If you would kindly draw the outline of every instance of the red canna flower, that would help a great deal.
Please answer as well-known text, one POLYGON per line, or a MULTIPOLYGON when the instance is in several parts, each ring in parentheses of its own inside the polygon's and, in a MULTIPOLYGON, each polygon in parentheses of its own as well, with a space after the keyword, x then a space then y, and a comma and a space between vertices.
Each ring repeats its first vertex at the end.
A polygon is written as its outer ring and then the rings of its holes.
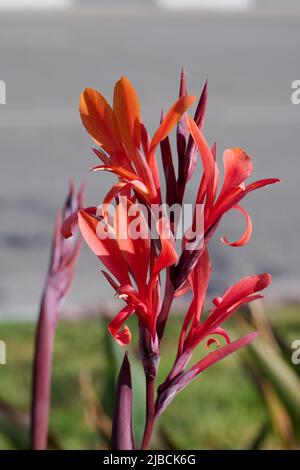
MULTIPOLYGON (((191 250, 184 248, 177 266, 176 267, 176 275, 175 286, 177 290, 183 285, 196 263, 203 250, 216 230, 224 214, 233 209, 238 210, 244 215, 246 222, 246 228, 239 240, 230 243, 226 237, 220 238, 224 244, 234 247, 243 246, 250 240, 252 232, 252 222, 250 217, 244 208, 239 205, 240 202, 246 195, 255 190, 271 184, 277 183, 281 180, 274 178, 264 179, 248 184, 244 184, 251 174, 253 169, 251 158, 240 148, 233 148, 225 150, 223 155, 224 169, 224 177, 223 184, 219 193, 217 194, 219 183, 219 170, 216 159, 216 145, 211 150, 201 131, 194 120, 187 116, 188 127, 201 157, 203 166, 203 174, 198 191, 196 202, 196 207, 203 204, 204 210, 204 231, 203 235, 204 243, 201 248, 191 250)), ((195 210, 193 224, 195 225, 196 212, 195 210)))
MULTIPOLYGON (((90 207, 73 213, 63 224, 62 232, 66 238, 70 237, 78 223, 83 237, 90 248, 105 266, 104 275, 117 294, 125 304, 109 325, 109 332, 120 345, 127 345, 131 339, 131 333, 125 322, 135 313, 139 326, 139 348, 146 379, 146 421, 142 449, 148 449, 155 419, 165 408, 175 395, 205 369, 253 340, 258 333, 253 333, 232 342, 222 324, 242 305, 261 297, 261 292, 271 283, 271 276, 267 273, 243 278, 228 289, 222 296, 214 300, 214 306, 206 319, 202 318, 211 269, 208 251, 209 242, 225 213, 233 209, 241 211, 246 220, 246 230, 239 240, 230 243, 224 236, 222 242, 233 247, 245 245, 251 237, 252 225, 250 216, 239 204, 250 191, 280 181, 276 179, 265 179, 245 184, 252 172, 251 158, 239 147, 224 151, 224 180, 219 191, 219 170, 216 158, 216 145, 210 148, 202 133, 205 117, 207 97, 207 82, 204 86, 193 119, 186 112, 196 99, 188 95, 185 76, 182 71, 179 98, 166 114, 162 113, 160 125, 151 140, 143 123, 137 94, 129 80, 123 76, 115 85, 112 108, 99 92, 87 88, 80 97, 80 112, 83 124, 98 146, 94 151, 102 163, 93 170, 113 172, 119 179, 109 191, 99 207, 90 207), (155 380, 160 357, 160 344, 174 297, 184 294, 192 289, 192 299, 183 323, 174 365, 167 378, 158 389, 157 399, 155 399, 155 380), (193 174, 199 154, 202 162, 203 173, 197 194, 193 224, 184 235, 180 257, 176 252, 174 239, 177 221, 162 208, 154 218, 157 238, 152 231, 153 204, 161 206, 164 199, 169 206, 176 204, 182 207, 186 186, 193 174), (219 348, 188 368, 194 350, 204 340, 208 349, 213 344, 219 348), (189 246, 189 232, 195 231, 198 205, 203 206, 204 232, 196 235, 196 241, 189 246), (169 134, 177 124, 176 139, 179 170, 175 170, 169 134), (163 197, 156 155, 158 145, 160 146, 166 189, 163 197), (115 200, 115 210, 113 216, 106 206, 115 200), (165 284, 161 275, 166 270, 165 284), (136 237, 132 232, 132 228, 140 234, 136 237), (220 337, 227 343, 222 347, 220 337), (147 212, 142 211, 142 204, 147 212)), ((131 386, 129 361, 126 356, 120 373, 112 444, 114 448, 133 448, 131 416, 131 386), (124 423, 124 415, 129 422, 124 423)))
POLYGON ((198 375, 205 369, 250 342, 258 335, 257 331, 232 343, 227 331, 220 326, 233 315, 241 305, 251 302, 262 297, 261 291, 271 283, 271 276, 267 273, 245 277, 227 289, 223 296, 212 300, 215 306, 204 321, 201 321, 204 307, 204 303, 209 282, 211 268, 207 249, 205 249, 190 277, 193 295, 192 301, 186 315, 182 328, 179 340, 177 355, 172 369, 166 380, 159 388, 156 410, 159 415, 178 392, 189 384, 192 379, 198 375), (185 368, 192 357, 193 350, 205 339, 207 349, 214 343, 219 349, 209 354, 185 372, 185 368), (225 339, 226 345, 222 346, 218 337, 225 339))
POLYGON ((178 258, 166 218, 159 219, 156 224, 156 228, 159 235, 160 247, 159 252, 155 247, 151 246, 148 226, 142 212, 138 211, 134 216, 130 215, 135 204, 126 198, 126 204, 121 201, 117 204, 114 220, 109 220, 103 216, 92 215, 83 210, 79 211, 79 227, 86 242, 111 273, 104 272, 105 276, 115 290, 117 297, 125 301, 126 305, 113 320, 109 326, 109 330, 118 343, 122 345, 130 343, 131 335, 127 325, 121 330, 122 326, 131 315, 135 312, 143 329, 150 335, 153 342, 156 338, 156 321, 161 305, 160 300, 161 296, 159 278, 161 271, 167 267, 175 264, 178 258), (130 230, 135 221, 139 223, 140 229, 145 237, 132 237, 130 230), (122 230, 125 225, 126 233, 122 230), (114 280, 111 275, 118 281, 114 280))
POLYGON ((79 108, 82 121, 87 131, 101 148, 94 151, 103 164, 95 167, 93 171, 107 171, 115 173, 119 179, 119 183, 115 185, 103 201, 110 202, 117 193, 126 188, 132 188, 146 203, 161 203, 161 188, 157 163, 155 156, 156 149, 160 142, 164 140, 169 133, 176 125, 182 116, 195 100, 195 96, 183 96, 176 101, 162 121, 151 140, 142 121, 138 96, 131 82, 125 77, 121 77, 114 87, 113 107, 111 107, 104 97, 94 89, 88 88, 81 95, 79 108))

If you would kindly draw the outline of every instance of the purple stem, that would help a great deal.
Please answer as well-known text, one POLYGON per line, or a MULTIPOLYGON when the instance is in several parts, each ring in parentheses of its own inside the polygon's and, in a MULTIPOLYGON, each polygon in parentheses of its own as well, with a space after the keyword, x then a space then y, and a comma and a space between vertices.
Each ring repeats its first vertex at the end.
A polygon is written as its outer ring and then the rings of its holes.
POLYGON ((41 308, 37 327, 33 373, 32 395, 31 418, 31 448, 34 450, 43 450, 47 448, 48 440, 48 429, 49 413, 51 390, 51 376, 52 364, 53 346, 55 327, 53 323, 53 313, 57 308, 57 299, 54 290, 50 288, 45 293, 42 300, 41 308))
POLYGON ((142 450, 148 450, 150 446, 151 439, 155 421, 155 378, 146 377, 146 421, 143 439, 142 446, 142 450))

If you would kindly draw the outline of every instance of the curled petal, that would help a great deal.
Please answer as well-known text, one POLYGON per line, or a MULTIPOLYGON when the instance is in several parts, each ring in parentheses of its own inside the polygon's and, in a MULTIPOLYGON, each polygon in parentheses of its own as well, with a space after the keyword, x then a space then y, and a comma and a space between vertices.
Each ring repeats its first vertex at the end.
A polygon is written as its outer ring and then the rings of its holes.
POLYGON ((229 246, 236 247, 242 246, 246 244, 247 244, 251 237, 252 233, 252 222, 250 217, 246 210, 242 207, 238 205, 234 205, 236 206, 233 206, 233 209, 239 210, 244 215, 246 222, 246 228, 243 234, 240 238, 240 239, 234 242, 229 242, 226 236, 222 237, 221 240, 224 244, 229 246))
POLYGON ((245 346, 256 338, 259 333, 257 332, 253 332, 239 339, 217 349, 199 361, 187 371, 178 375, 166 386, 160 388, 162 392, 158 396, 156 404, 156 416, 160 415, 163 411, 178 393, 191 383, 193 379, 206 369, 216 363, 228 356, 242 347, 245 346))
POLYGON ((134 310, 133 306, 126 306, 116 315, 109 325, 108 328, 109 331, 116 341, 116 342, 122 346, 129 344, 131 340, 131 333, 128 327, 126 325, 121 331, 121 328, 125 321, 133 314, 134 310))
POLYGON ((253 332, 235 341, 229 343, 208 355, 193 366, 188 373, 190 372, 194 377, 199 374, 203 371, 208 367, 212 365, 226 357, 230 354, 236 351, 247 344, 252 341, 258 336, 259 332, 253 332))
POLYGON ((207 340, 206 345, 206 349, 208 350, 212 344, 216 344, 218 348, 219 347, 221 346, 221 342, 216 338, 215 339, 214 335, 218 335, 223 337, 228 345, 230 342, 230 338, 227 332, 223 328, 219 327, 218 327, 213 331, 209 334, 213 336, 207 340))
POLYGON ((211 345, 213 344, 217 346, 218 347, 222 346, 221 345, 221 342, 216 338, 212 337, 208 339, 206 343, 206 349, 209 350, 211 345))

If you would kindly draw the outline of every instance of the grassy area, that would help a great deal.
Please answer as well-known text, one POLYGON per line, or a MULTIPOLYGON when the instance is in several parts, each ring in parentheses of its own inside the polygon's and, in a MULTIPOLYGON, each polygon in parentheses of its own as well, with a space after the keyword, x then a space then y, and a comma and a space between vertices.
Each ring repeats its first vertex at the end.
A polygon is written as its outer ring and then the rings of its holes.
MULTIPOLYGON (((206 371, 175 399, 158 422, 158 427, 163 434, 163 438, 158 436, 155 446, 164 446, 166 442, 179 449, 245 448, 249 447, 268 418, 263 402, 246 371, 242 368, 240 358, 245 352, 241 351, 206 371)), ((51 429, 57 441, 64 449, 76 449, 105 447, 105 442, 98 436, 88 420, 79 385, 79 374, 91 375, 94 381, 95 395, 99 398, 107 414, 111 414, 114 389, 112 385, 115 375, 115 362, 120 362, 123 351, 111 343, 105 326, 102 320, 84 320, 75 322, 61 322, 57 331, 53 369, 51 429)), ((7 364, 0 367, 0 399, 4 400, 26 412, 29 408, 33 335, 35 326, 31 324, 12 323, 0 325, 0 338, 7 343, 7 364)), ((299 308, 291 306, 274 312, 274 321, 286 339, 300 338, 299 308)), ((165 340, 162 345, 162 360, 159 373, 159 379, 163 378, 170 368, 175 350, 181 320, 177 318, 170 321, 165 340)), ((0 414, 0 449, 28 447, 27 431, 21 432, 0 414)), ((141 435, 141 416, 143 412, 143 378, 140 369, 134 376, 135 389, 140 389, 135 395, 135 433, 141 435)), ((270 434, 263 447, 278 447, 279 443, 274 435, 270 434)), ((132 359, 137 351, 135 343, 130 352, 132 359)), ((134 322, 130 324, 134 330, 134 322)))

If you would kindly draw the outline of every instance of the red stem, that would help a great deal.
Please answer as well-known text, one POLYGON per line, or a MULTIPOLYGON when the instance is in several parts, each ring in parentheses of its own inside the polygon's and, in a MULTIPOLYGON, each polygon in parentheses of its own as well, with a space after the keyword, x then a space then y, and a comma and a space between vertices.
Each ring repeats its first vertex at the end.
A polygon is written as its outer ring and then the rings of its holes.
POLYGON ((51 388, 51 374, 52 366, 53 344, 55 327, 53 323, 53 315, 51 319, 49 313, 56 309, 56 299, 52 292, 47 291, 43 298, 37 327, 34 360, 33 371, 32 394, 31 417, 31 448, 34 450, 43 450, 47 449, 48 439, 48 428, 51 388))
POLYGON ((155 379, 153 378, 146 377, 146 421, 143 439, 142 446, 142 450, 148 450, 150 446, 151 438, 155 421, 155 379))

